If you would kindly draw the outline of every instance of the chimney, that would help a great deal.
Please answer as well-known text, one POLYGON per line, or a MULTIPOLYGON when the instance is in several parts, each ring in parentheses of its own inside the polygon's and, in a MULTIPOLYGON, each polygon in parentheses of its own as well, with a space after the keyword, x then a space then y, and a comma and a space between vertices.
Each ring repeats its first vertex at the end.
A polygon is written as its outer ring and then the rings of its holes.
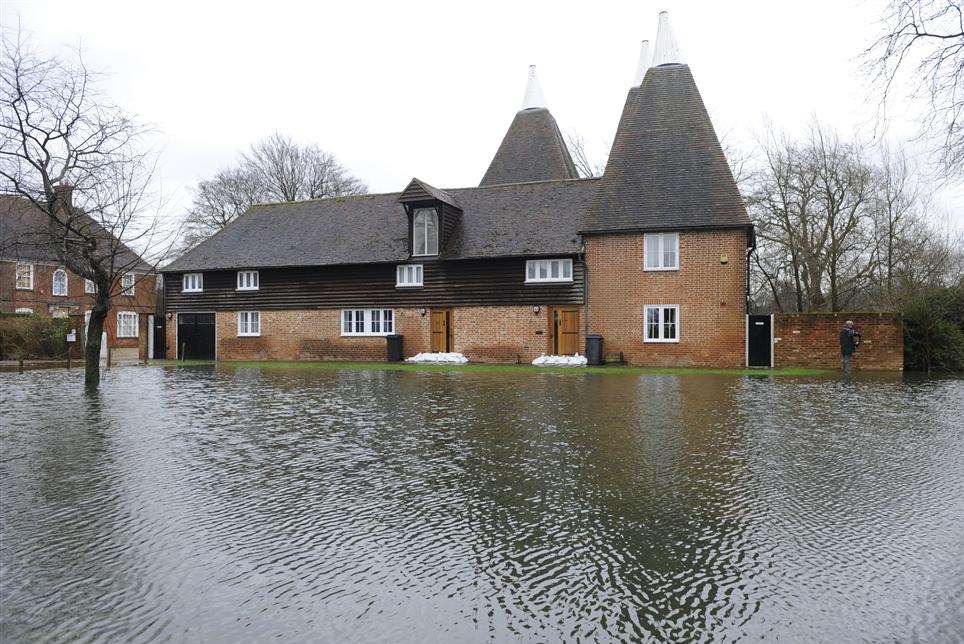
POLYGON ((536 76, 536 69, 535 65, 530 65, 529 68, 528 78, 523 103, 521 110, 546 108, 545 100, 538 80, 536 76))
POLYGON ((65 183, 60 183, 53 188, 53 192, 52 209, 54 213, 58 213, 63 212, 67 213, 73 208, 72 199, 72 195, 74 188, 71 184, 65 183))
POLYGON ((679 64, 683 62, 681 54, 672 32, 669 21, 668 12, 663 11, 659 13, 657 34, 652 64, 653 67, 669 64, 679 64))

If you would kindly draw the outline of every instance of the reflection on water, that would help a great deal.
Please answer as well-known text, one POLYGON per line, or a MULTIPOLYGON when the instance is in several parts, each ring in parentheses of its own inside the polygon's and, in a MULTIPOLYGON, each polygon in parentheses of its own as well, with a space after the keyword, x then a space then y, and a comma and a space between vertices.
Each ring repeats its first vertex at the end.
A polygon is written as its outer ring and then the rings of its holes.
POLYGON ((625 376, 281 370, 157 367, 113 370, 98 395, 84 395, 79 370, 2 374, 2 522, 0 612, 2 641, 130 640, 261 641, 273 638, 307 641, 729 640, 770 637, 793 641, 957 640, 964 631, 964 387, 960 380, 860 379, 776 379, 721 376, 625 376))

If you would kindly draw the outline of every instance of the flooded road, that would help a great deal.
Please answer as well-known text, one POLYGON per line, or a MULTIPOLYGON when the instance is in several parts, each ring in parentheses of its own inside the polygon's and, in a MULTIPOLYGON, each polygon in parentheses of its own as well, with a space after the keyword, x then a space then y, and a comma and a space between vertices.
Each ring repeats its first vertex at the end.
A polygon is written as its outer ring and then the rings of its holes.
POLYGON ((785 641, 962 641, 964 633, 964 380, 894 377, 856 379, 646 375, 300 370, 200 366, 115 368, 97 396, 84 395, 79 370, 0 374, 2 510, 0 638, 5 641, 264 641, 270 639, 331 642, 709 640, 779 638, 785 641))

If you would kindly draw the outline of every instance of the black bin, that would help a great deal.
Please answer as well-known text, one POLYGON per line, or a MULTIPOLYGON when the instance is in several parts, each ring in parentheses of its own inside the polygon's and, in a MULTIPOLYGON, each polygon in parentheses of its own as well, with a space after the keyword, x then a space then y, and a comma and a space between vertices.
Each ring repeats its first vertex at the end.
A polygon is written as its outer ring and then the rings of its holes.
POLYGON ((587 363, 590 365, 603 365, 603 339, 601 335, 594 334, 586 335, 586 353, 587 363))
POLYGON ((387 361, 392 362, 403 361, 403 336, 398 334, 386 335, 387 345, 387 361))

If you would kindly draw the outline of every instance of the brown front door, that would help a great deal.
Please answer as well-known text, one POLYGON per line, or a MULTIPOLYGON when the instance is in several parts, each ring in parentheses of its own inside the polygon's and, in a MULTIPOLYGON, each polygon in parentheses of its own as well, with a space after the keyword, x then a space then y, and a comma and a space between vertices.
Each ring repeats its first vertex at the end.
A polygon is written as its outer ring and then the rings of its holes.
POLYGON ((450 332, 451 320, 450 311, 446 309, 444 310, 431 310, 431 351, 435 353, 450 352, 450 332))
POLYGON ((552 345, 551 350, 554 355, 573 355, 579 351, 579 309, 552 309, 552 345))

